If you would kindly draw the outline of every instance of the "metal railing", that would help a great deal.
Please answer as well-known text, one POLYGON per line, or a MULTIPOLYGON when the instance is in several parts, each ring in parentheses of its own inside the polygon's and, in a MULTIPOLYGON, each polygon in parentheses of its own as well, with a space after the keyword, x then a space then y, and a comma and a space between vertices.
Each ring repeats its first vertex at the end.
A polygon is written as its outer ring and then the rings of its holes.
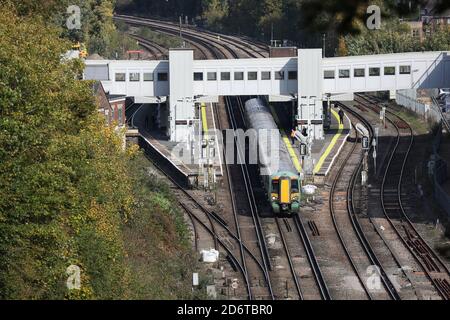
POLYGON ((439 123, 441 118, 439 111, 433 102, 430 105, 422 103, 417 100, 417 93, 416 89, 411 89, 409 90, 398 90, 396 93, 396 100, 397 104, 401 105, 410 110, 414 112, 422 117, 426 120, 428 120, 434 123, 439 123))

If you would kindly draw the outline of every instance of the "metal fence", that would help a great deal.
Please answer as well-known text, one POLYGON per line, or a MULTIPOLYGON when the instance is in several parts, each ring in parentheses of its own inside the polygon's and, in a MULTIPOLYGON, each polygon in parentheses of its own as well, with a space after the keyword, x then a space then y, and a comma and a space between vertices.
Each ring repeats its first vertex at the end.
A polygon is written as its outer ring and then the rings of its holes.
MULTIPOLYGON (((426 120, 428 120, 434 123, 439 123, 441 118, 439 111, 437 106, 432 103, 430 105, 422 103, 417 100, 417 89, 409 89, 407 90, 398 90, 396 93, 396 100, 397 104, 401 105, 410 110, 421 116, 426 120)), ((433 93, 430 94, 433 95, 433 93)))

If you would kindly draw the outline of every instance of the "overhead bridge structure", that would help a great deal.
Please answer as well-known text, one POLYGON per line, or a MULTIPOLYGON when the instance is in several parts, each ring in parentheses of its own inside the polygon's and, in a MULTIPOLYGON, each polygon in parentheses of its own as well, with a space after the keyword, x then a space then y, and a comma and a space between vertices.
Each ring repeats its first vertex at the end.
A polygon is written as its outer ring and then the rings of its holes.
POLYGON ((321 49, 298 49, 298 57, 278 58, 258 58, 215 60, 194 60, 193 49, 169 49, 169 60, 158 61, 108 60, 87 60, 84 76, 88 80, 101 80, 105 90, 112 94, 119 94, 133 97, 137 103, 160 103, 167 100, 166 125, 167 133, 172 141, 184 141, 192 129, 192 124, 195 119, 195 104, 206 101, 217 101, 219 96, 239 96, 260 95, 269 96, 271 101, 293 101, 297 107, 296 121, 299 127, 309 126, 315 139, 323 139, 324 107, 329 101, 352 99, 355 92, 366 92, 411 89, 450 87, 450 52, 423 52, 323 58, 321 49))

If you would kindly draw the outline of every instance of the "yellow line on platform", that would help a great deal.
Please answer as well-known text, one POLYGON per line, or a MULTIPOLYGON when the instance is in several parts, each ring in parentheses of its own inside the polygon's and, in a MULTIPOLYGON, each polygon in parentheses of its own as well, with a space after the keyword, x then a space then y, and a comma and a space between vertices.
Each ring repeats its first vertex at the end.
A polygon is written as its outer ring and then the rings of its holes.
POLYGON ((208 131, 207 117, 206 110, 206 104, 202 103, 201 106, 202 124, 202 128, 205 136, 208 131))
POLYGON ((340 136, 341 135, 344 128, 344 124, 340 124, 340 121, 338 113, 332 109, 331 108, 331 112, 336 119, 337 119, 339 126, 338 131, 334 136, 325 151, 320 158, 314 169, 314 174, 318 173, 323 165, 324 162, 332 150, 340 136))
MULTIPOLYGON (((301 165, 289 138, 287 134, 284 130, 280 129, 280 133, 289 153, 291 157, 291 159, 297 171, 301 173, 302 169, 301 165)), ((273 117, 278 126, 279 128, 280 126, 280 122, 278 117, 272 105, 269 104, 271 111, 273 117)))

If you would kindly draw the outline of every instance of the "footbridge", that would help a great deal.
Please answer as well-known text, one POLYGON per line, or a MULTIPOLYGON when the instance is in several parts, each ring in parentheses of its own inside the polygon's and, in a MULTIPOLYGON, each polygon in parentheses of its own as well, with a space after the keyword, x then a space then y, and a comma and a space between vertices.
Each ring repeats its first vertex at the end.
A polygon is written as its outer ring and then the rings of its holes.
POLYGON ((167 133, 172 141, 183 141, 192 129, 192 123, 196 118, 195 105, 202 102, 217 101, 219 96, 248 96, 255 95, 268 96, 271 101, 291 101, 296 104, 295 120, 299 127, 309 127, 315 139, 323 139, 324 111, 332 100, 352 100, 355 92, 391 91, 405 89, 438 88, 450 86, 450 52, 421 52, 323 58, 321 49, 298 49, 298 57, 212 60, 194 60, 193 49, 178 48, 169 50, 169 59, 161 61, 109 60, 87 60, 84 75, 85 80, 101 80, 105 90, 112 94, 117 94, 134 97, 136 103, 154 103, 167 110, 161 113, 167 116, 162 121, 166 123, 167 133))

